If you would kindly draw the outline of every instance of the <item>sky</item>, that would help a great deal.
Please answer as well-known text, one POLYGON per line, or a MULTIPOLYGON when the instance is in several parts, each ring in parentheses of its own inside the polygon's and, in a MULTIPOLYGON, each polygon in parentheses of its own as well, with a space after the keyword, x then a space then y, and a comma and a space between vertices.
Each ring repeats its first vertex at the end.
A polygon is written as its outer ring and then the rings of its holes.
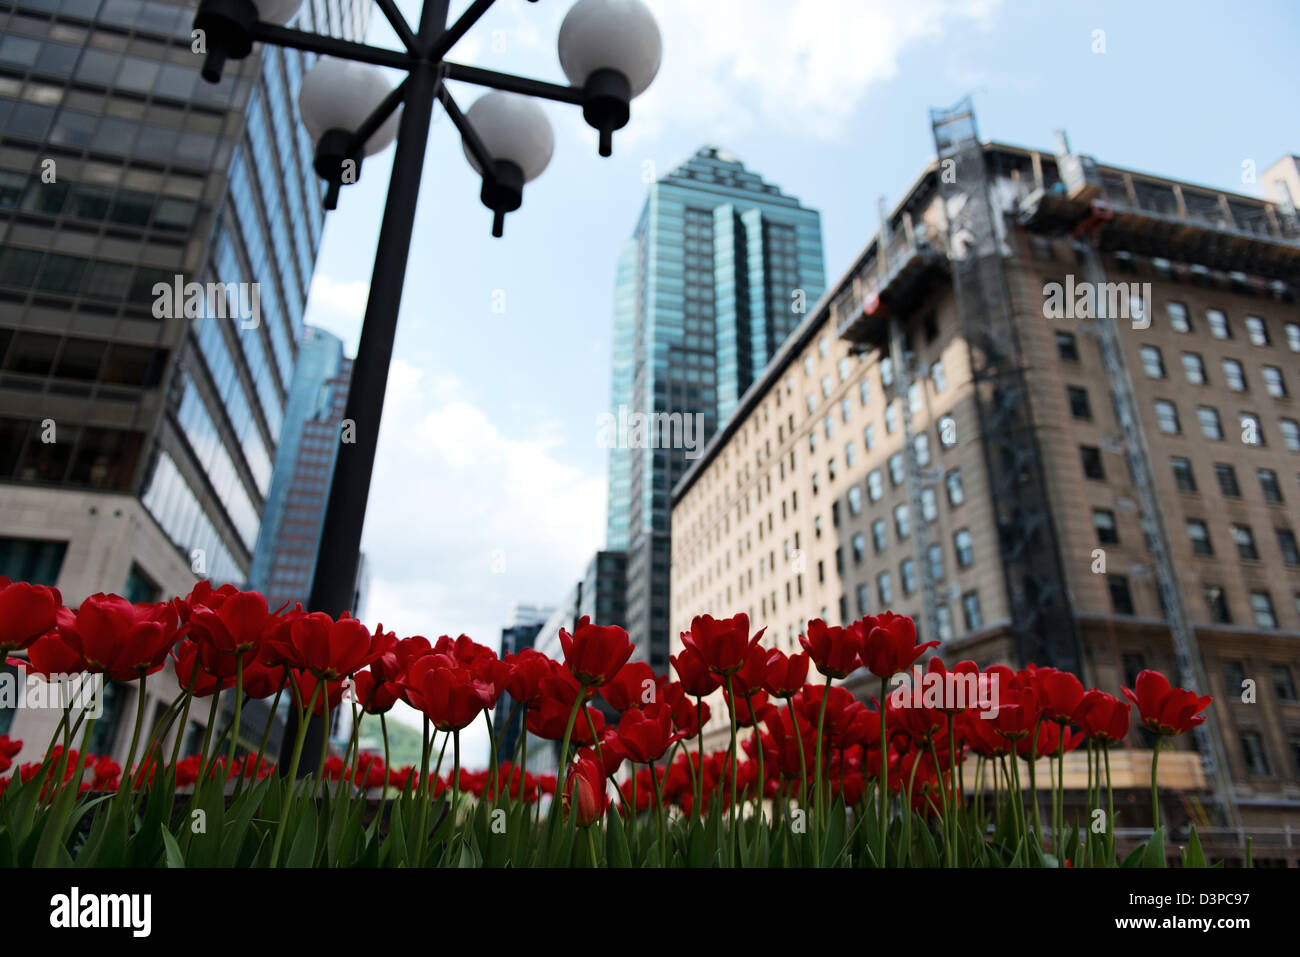
MULTIPOLYGON (((453 125, 438 108, 428 145, 363 542, 373 576, 364 618, 401 634, 466 634, 495 647, 514 601, 557 603, 604 542, 607 450, 599 448, 597 419, 609 407, 612 296, 617 256, 644 203, 647 185, 707 144, 725 147, 757 173, 821 212, 828 284, 843 273, 876 231, 878 199, 894 206, 934 154, 928 111, 973 95, 981 137, 1051 151, 1056 129, 1067 131, 1072 147, 1101 161, 1259 196, 1247 174, 1300 147, 1292 95, 1300 86, 1300 2, 1098 2, 985 0, 645 0, 660 24, 664 48, 661 70, 604 160, 577 107, 545 102, 556 138, 550 167, 525 189, 523 208, 507 217, 504 239, 490 237, 491 214, 479 203, 480 180, 467 163, 453 125)), ((358 341, 392 156, 391 148, 367 160, 327 221, 305 320, 340 335, 351 355, 358 341)), ((563 83, 554 41, 569 2, 499 0, 448 59, 563 83)), ((396 36, 375 9, 367 42, 398 48, 396 36)), ((464 84, 449 84, 463 110, 486 90, 464 84)), ((410 22, 418 21, 418 2, 397 0, 410 22)), ((453 0, 453 18, 469 3, 453 0)))

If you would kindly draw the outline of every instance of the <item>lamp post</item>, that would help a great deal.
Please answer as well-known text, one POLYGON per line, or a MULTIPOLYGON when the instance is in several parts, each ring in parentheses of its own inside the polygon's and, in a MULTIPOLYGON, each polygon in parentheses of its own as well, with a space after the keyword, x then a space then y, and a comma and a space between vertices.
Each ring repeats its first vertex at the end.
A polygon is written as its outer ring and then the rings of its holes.
MULTIPOLYGON (((301 116, 315 144, 314 169, 327 184, 324 206, 333 210, 341 187, 358 180, 363 159, 397 140, 360 340, 344 414, 354 425, 355 442, 339 444, 308 606, 336 617, 350 610, 380 421, 434 102, 440 101, 462 138, 465 154, 483 182, 481 200, 493 213, 493 236, 502 236, 505 214, 520 207, 524 184, 543 172, 551 157, 554 135, 535 97, 582 106, 585 120, 600 133, 600 155, 610 156, 612 133, 628 123, 631 99, 646 89, 658 70, 662 46, 657 24, 642 0, 578 0, 564 17, 558 36, 559 60, 570 85, 565 86, 455 63, 445 57, 495 1, 474 0, 455 22, 448 24, 450 0, 426 0, 414 31, 392 0, 375 0, 405 49, 392 50, 286 27, 302 0, 201 0, 193 23, 207 50, 202 75, 209 82, 219 82, 226 62, 247 57, 256 41, 317 53, 321 57, 303 79, 299 100, 301 116), (448 78, 492 88, 463 113, 444 83, 448 78), (392 89, 377 66, 403 70, 406 77, 392 89)), ((303 774, 313 769, 325 728, 313 720, 302 764, 303 774)), ((292 742, 295 719, 292 707, 285 742, 292 742)))

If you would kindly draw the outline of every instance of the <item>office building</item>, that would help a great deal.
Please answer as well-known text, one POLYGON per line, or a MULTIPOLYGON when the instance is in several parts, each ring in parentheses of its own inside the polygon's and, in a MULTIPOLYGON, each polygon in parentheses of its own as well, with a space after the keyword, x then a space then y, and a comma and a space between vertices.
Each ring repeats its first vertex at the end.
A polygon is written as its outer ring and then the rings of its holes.
MULTIPOLYGON (((56 583, 71 606, 95 591, 113 591, 141 600, 186 593, 199 577, 243 585, 248 578, 293 373, 304 307, 323 224, 320 184, 312 169, 312 145, 297 116, 297 93, 311 55, 261 45, 214 86, 199 79, 201 57, 191 51, 193 6, 149 0, 15 0, 0 7, 0 536, 1 574, 56 583)), ((312 0, 297 14, 300 26, 360 39, 368 6, 353 0, 312 0)), ((126 750, 135 686, 122 686, 96 729, 95 751, 119 756, 126 750)), ((49 734, 16 725, 37 718, 20 714, 12 733, 40 749, 49 734)), ((160 710, 176 691, 160 678, 147 689, 160 710)))
MULTIPOLYGON (((1300 413, 1293 390, 1300 388, 1300 224, 1282 204, 1100 163, 1061 142, 1054 153, 978 141, 968 103, 933 115, 937 154, 860 255, 795 332, 672 493, 672 633, 688 628, 693 615, 747 613, 772 644, 790 652, 813 616, 837 624, 889 609, 915 617, 922 639, 940 639, 945 659, 1061 666, 1115 695, 1149 667, 1215 698, 1203 733, 1181 737, 1159 765, 1188 790, 1167 794, 1172 820, 1242 824, 1257 836, 1255 856, 1295 861, 1293 850, 1260 845, 1295 825, 1300 790, 1300 701, 1296 689, 1300 627, 1300 413)), ((1133 722, 1117 804, 1149 782, 1151 738, 1133 722)), ((877 692, 860 673, 849 685, 864 699, 877 692)), ((1278 180, 1297 171, 1294 156, 1269 170, 1278 180)), ((1226 854, 1241 858, 1241 845, 1220 833, 1226 854)), ((720 706, 710 733, 725 740, 720 706)))
POLYGON ((819 214, 745 168, 737 158, 716 147, 707 147, 652 185, 635 230, 622 252, 616 281, 607 550, 627 552, 626 625, 642 659, 661 669, 667 667, 669 580, 669 492, 711 434, 730 418, 740 399, 824 289, 824 275, 819 214))

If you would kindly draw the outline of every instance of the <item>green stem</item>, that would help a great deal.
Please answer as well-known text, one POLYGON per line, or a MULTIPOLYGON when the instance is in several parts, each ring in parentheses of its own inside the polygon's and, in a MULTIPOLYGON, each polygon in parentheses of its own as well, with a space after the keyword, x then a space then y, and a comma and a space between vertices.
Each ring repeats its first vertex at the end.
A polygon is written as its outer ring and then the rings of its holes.
MULTIPOLYGON (((880 720, 880 758, 879 781, 879 832, 881 844, 881 853, 882 867, 887 844, 888 804, 888 744, 886 720, 886 706, 888 686, 888 678, 881 677, 881 694, 879 702, 880 720)), ((910 816, 910 804, 903 811, 910 816)))
POLYGON ((1153 752, 1151 779, 1153 832, 1159 828, 1158 775, 1158 760, 1163 737, 1157 734, 1153 752))
POLYGON ((560 749, 557 779, 557 785, 562 794, 566 779, 566 773, 568 762, 568 750, 573 728, 575 723, 579 708, 583 707, 585 694, 585 686, 577 692, 574 703, 567 721, 560 749))
POLYGON ((732 676, 727 674, 727 697, 730 720, 730 761, 731 767, 730 800, 730 845, 734 855, 736 835, 737 789, 738 770, 737 765, 737 725, 735 713, 732 676))
MULTIPOLYGON (((1031 741, 1029 768, 1029 780, 1032 802, 1034 829, 1034 836, 1041 847, 1042 841, 1042 834, 1039 803, 1036 781, 1036 767, 1038 751, 1037 742, 1042 720, 1041 715, 1035 723, 1031 741)), ((1012 758, 1013 764, 1015 760, 1014 754, 1012 758)))
POLYGON ((667 867, 667 837, 665 813, 660 786, 654 764, 650 763, 649 767, 655 796, 656 809, 656 819, 659 838, 661 866, 667 867))
MULTIPOLYGON (((309 721, 317 696, 321 690, 321 684, 318 683, 307 705, 301 713, 299 724, 287 780, 289 795, 293 795, 297 773, 308 727, 309 721)), ((271 867, 277 866, 280 849, 283 841, 286 822, 290 816, 288 807, 282 807, 270 860, 271 867)))
POLYGON ((1054 841, 1054 848, 1059 857, 1063 841, 1063 834, 1065 821, 1064 812, 1064 768, 1063 763, 1068 726, 1060 722, 1060 738, 1058 746, 1057 765, 1057 782, 1056 801, 1058 809, 1058 817, 1057 830, 1054 841))
POLYGON ((1114 810, 1109 757, 1109 741, 1103 741, 1102 746, 1105 765, 1107 794, 1107 839, 1109 854, 1109 862, 1112 868, 1115 864, 1114 822, 1114 810))
POLYGON ((807 810, 807 780, 806 757, 797 715, 793 703, 793 696, 787 696, 786 701, 791 717, 798 749, 800 778, 800 807, 806 814, 807 810))
POLYGON ((814 826, 816 857, 815 866, 820 866, 822 853, 823 830, 825 826, 823 803, 823 734, 825 715, 829 697, 831 678, 827 675, 820 706, 815 747, 815 792, 816 814, 814 826))
POLYGON ((242 712, 243 693, 242 688, 243 666, 242 655, 236 655, 236 683, 235 688, 236 694, 234 715, 231 736, 227 754, 227 760, 226 771, 229 776, 236 755, 242 712))

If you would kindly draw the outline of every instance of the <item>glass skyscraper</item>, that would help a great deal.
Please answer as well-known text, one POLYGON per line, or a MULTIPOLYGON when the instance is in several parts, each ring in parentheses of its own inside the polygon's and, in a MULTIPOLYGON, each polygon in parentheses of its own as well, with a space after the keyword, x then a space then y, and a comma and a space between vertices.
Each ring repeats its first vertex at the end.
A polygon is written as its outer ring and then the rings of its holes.
MULTIPOLYGON (((352 360, 344 356, 341 339, 323 330, 307 325, 303 330, 272 481, 250 576, 250 586, 265 593, 272 608, 297 601, 307 605, 317 556, 327 497, 342 435, 343 414, 351 375, 352 360)), ((365 568, 364 561, 358 568, 358 583, 350 609, 355 617, 360 617, 365 568)))
POLYGON ((737 158, 715 147, 706 147, 652 186, 634 233, 621 254, 616 284, 611 413, 619 426, 610 454, 607 548, 627 552, 627 627, 641 657, 658 669, 667 668, 670 490, 691 460, 729 416, 776 351, 823 294, 825 279, 819 214, 745 168, 737 158))
MULTIPOLYGON (((298 349, 304 308, 322 230, 321 184, 312 170, 313 145, 298 118, 296 96, 313 55, 260 45, 214 86, 200 80, 202 55, 191 50, 194 6, 157 0, 3 0, 0 4, 0 573, 57 584, 70 606, 102 589, 140 600, 186 593, 198 577, 243 585, 249 577, 298 349)), ((369 5, 361 0, 307 0, 296 25, 352 39, 362 39, 369 5)))

